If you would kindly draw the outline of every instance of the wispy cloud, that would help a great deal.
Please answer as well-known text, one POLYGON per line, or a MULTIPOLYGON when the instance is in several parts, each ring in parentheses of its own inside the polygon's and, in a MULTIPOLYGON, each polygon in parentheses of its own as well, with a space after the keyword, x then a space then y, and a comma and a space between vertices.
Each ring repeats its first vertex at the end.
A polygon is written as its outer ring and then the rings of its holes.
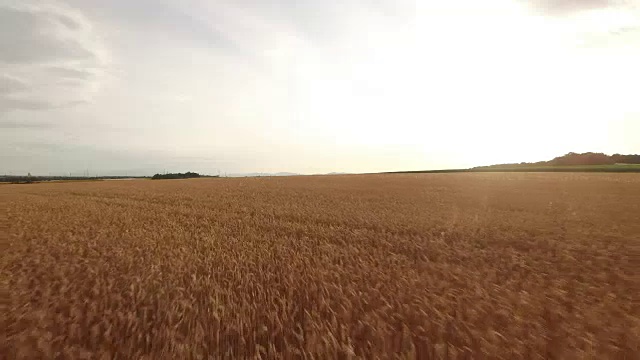
POLYGON ((109 63, 109 55, 102 43, 94 33, 92 23, 76 9, 53 2, 25 1, 8 1, 0 4, 0 57, 0 64, 4 72, 0 74, 0 114, 15 110, 43 110, 68 106, 89 101, 100 86, 105 74, 105 69, 109 63))
POLYGON ((625 0, 523 0, 537 10, 547 15, 560 16, 569 15, 585 11, 597 9, 603 9, 615 7, 626 6, 632 2, 625 0))
POLYGON ((93 71, 88 69, 79 69, 71 67, 56 66, 53 66, 42 69, 44 70, 53 76, 55 76, 66 79, 76 79, 87 80, 92 78, 97 74, 93 71))
POLYGON ((24 91, 29 88, 28 84, 24 81, 18 78, 16 78, 6 74, 0 74, 0 94, 9 94, 24 91))

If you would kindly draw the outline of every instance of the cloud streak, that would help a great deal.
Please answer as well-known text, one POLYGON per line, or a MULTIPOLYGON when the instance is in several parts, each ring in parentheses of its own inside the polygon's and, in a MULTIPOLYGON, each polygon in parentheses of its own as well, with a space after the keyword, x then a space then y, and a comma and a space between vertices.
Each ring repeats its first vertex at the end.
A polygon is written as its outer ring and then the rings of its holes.
POLYGON ((43 129, 52 127, 50 123, 38 122, 26 122, 7 120, 0 120, 0 129, 43 129))
POLYGON ((525 0, 531 7, 544 14, 554 16, 565 16, 591 10, 612 8, 628 6, 632 2, 625 0, 525 0))

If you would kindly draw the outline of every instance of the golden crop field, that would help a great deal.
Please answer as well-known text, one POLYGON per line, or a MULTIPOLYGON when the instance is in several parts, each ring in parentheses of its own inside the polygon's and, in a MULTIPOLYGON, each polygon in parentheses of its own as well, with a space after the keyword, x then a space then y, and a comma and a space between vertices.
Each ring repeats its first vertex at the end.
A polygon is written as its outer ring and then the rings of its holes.
POLYGON ((393 359, 638 359, 640 338, 640 176, 636 174, 572 174, 496 173, 492 174, 411 174, 218 179, 111 181, 0 186, 0 207, 2 226, 1 280, 4 290, 0 344, 1 358, 192 359, 222 358, 393 359))

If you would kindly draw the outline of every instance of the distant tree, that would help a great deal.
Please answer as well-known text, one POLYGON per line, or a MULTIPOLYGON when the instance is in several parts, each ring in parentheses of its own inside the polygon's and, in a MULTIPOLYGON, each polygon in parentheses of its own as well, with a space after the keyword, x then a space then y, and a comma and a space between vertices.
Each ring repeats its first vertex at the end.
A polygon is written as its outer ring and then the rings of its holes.
POLYGON ((193 172, 188 172, 184 173, 175 173, 155 174, 152 178, 153 180, 164 179, 180 179, 197 178, 201 177, 201 175, 197 173, 193 172))

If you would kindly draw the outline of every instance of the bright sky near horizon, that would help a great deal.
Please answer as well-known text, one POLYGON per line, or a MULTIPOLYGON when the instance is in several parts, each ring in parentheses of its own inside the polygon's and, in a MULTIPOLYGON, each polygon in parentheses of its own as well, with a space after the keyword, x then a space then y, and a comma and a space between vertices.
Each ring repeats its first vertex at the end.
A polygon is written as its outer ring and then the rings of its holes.
POLYGON ((0 174, 62 174, 71 173, 148 175, 164 170, 231 173, 288 171, 301 173, 360 172, 454 168, 510 162, 546 160, 570 152, 640 153, 640 1, 632 0, 422 0, 346 0, 342 1, 286 0, 68 0, 64 1, 0 0, 0 174))

